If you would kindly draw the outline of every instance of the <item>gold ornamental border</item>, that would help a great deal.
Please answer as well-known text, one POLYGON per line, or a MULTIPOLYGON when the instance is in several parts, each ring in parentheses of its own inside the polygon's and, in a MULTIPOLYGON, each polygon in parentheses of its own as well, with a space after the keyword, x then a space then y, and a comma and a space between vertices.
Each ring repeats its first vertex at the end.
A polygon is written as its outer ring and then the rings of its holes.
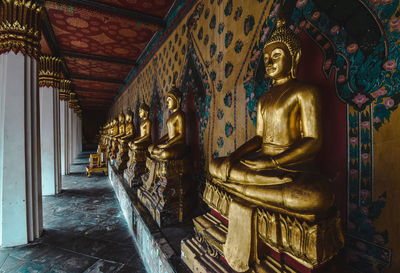
POLYGON ((59 84, 60 84, 59 88, 60 96, 60 100, 67 101, 69 100, 69 97, 72 90, 72 82, 69 80, 65 79, 61 79, 59 84))
POLYGON ((45 56, 40 56, 39 61, 40 59, 39 78, 39 86, 42 87, 53 87, 60 88, 61 72, 61 68, 62 62, 60 58, 51 56, 43 55, 45 56))
POLYGON ((19 52, 37 59, 40 53, 41 25, 41 20, 43 15, 43 11, 42 7, 33 1, 17 0, 0 0, 0 54, 6 53, 12 51, 17 54, 19 52))

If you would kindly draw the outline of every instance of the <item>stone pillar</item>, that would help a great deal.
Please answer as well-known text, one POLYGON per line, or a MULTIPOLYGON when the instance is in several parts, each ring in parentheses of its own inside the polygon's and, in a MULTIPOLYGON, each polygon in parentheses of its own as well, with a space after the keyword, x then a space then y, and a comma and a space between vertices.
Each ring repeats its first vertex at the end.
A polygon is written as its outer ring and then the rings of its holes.
POLYGON ((69 162, 69 149, 68 142, 69 144, 68 129, 68 110, 69 110, 68 106, 68 102, 69 94, 71 91, 71 80, 62 79, 60 82, 60 133, 61 141, 60 139, 61 145, 61 175, 67 175, 70 173, 69 162))
POLYGON ((61 192, 61 158, 60 151, 61 147, 60 140, 60 109, 59 94, 61 70, 61 61, 59 58, 48 56, 41 56, 40 59, 39 82, 40 114, 41 147, 42 177, 42 195, 53 195, 61 192))
POLYGON ((39 106, 38 71, 38 59, 41 33, 40 24, 42 9, 34 2, 22 0, 1 0, 0 6, 0 154, 0 247, 6 247, 25 244, 39 237, 42 231, 42 206, 40 140, 39 106))

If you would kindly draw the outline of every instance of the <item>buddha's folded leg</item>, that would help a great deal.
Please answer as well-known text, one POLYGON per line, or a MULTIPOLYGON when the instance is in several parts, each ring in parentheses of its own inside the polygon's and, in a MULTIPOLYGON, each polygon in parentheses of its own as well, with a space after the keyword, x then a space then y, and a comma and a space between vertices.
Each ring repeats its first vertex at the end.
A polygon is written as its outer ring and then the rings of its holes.
POLYGON ((212 159, 209 165, 209 172, 211 176, 219 179, 223 179, 225 178, 224 175, 223 175, 226 169, 226 160, 225 162, 226 157, 222 157, 218 158, 212 159))
POLYGON ((229 182, 232 182, 240 184, 251 185, 274 185, 287 183, 292 181, 293 179, 284 171, 276 169, 268 170, 255 170, 250 168, 246 166, 241 163, 236 163, 231 169, 229 176, 229 182))
POLYGON ((158 149, 156 147, 154 151, 153 152, 153 153, 157 153, 157 157, 162 160, 173 159, 182 159, 185 154, 187 150, 187 148, 185 145, 181 145, 177 144, 179 145, 174 145, 167 148, 162 149, 158 149))

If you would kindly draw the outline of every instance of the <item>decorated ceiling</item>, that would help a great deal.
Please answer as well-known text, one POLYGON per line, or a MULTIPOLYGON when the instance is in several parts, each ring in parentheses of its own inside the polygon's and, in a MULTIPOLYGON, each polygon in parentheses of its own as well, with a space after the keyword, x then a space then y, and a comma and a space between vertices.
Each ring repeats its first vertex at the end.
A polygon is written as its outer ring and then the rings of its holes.
POLYGON ((174 2, 173 0, 100 0, 96 1, 88 0, 83 1, 71 0, 52 0, 50 1, 41 1, 46 10, 46 13, 41 44, 42 48, 42 53, 61 57, 64 62, 63 73, 65 77, 71 79, 80 104, 83 109, 105 109, 109 108, 118 91, 124 84, 129 73, 136 65, 140 56, 152 38, 158 31, 162 31, 166 27, 165 19, 174 2))

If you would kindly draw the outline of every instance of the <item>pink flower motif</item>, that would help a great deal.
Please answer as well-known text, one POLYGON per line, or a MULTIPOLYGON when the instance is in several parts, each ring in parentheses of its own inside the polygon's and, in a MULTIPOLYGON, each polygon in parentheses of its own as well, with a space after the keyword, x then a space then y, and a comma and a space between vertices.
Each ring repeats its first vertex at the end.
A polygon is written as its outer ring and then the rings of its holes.
POLYGON ((325 61, 324 66, 324 70, 328 70, 331 66, 332 65, 332 61, 333 60, 329 59, 325 61))
MULTIPOLYGON (((352 211, 356 210, 358 206, 354 203, 350 203, 349 206, 349 210, 352 211)), ((349 223, 351 223, 350 221, 349 223)))
POLYGON ((358 170, 354 169, 350 169, 350 173, 351 175, 355 175, 358 174, 358 170))
POLYGON ((395 17, 391 19, 389 23, 390 28, 396 29, 400 24, 400 17, 395 17))
POLYGON ((360 94, 360 93, 351 100, 360 108, 361 108, 361 106, 365 103, 369 101, 369 97, 368 99, 364 94, 360 94))
POLYGON ((356 245, 359 250, 366 251, 367 249, 367 245, 365 243, 358 241, 356 244, 356 245))
POLYGON ((391 71, 395 69, 396 67, 397 69, 397 64, 395 60, 388 60, 390 61, 386 61, 383 65, 383 68, 387 71, 391 71))
POLYGON ((311 18, 314 20, 318 20, 320 17, 320 12, 316 11, 317 12, 314 12, 311 18))
POLYGON ((294 34, 298 34, 302 31, 297 27, 294 32, 296 33, 294 34))
POLYGON ((330 31, 332 35, 333 34, 337 34, 339 32, 340 28, 338 25, 336 25, 332 27, 330 31))
POLYGON ((270 18, 274 17, 277 13, 278 11, 278 9, 280 5, 278 4, 276 5, 275 5, 274 9, 270 12, 269 17, 270 18))
POLYGON ((379 117, 375 117, 374 120, 375 123, 381 123, 381 119, 379 117))
POLYGON ((299 24, 299 27, 302 28, 305 26, 306 22, 305 21, 301 21, 299 24))
POLYGON ((368 215, 369 211, 367 207, 362 207, 360 210, 361 213, 365 215, 368 215))
POLYGON ((369 198, 370 194, 370 192, 368 190, 364 189, 362 189, 360 193, 361 197, 361 198, 365 200, 365 199, 369 198))
POLYGON ((253 91, 250 96, 251 99, 253 99, 255 95, 253 91))
POLYGON ((349 53, 353 53, 357 51, 359 47, 358 48, 358 44, 354 43, 352 44, 350 44, 347 48, 347 52, 349 53))
POLYGON ((326 50, 330 48, 330 45, 328 41, 326 44, 324 44, 323 48, 326 50))
POLYGON ((362 129, 366 129, 370 127, 370 122, 368 121, 365 121, 361 122, 361 127, 362 129))
POLYGON ((368 160, 369 158, 369 154, 368 153, 365 153, 361 154, 361 159, 364 160, 368 160))
POLYGON ((394 2, 394 0, 382 0, 382 4, 385 5, 386 5, 390 4, 394 2))
POLYGON ((345 82, 346 81, 346 77, 343 75, 339 75, 337 79, 338 82, 341 83, 345 82))
POLYGON ((358 143, 358 138, 356 137, 351 137, 350 139, 350 143, 354 145, 358 143))
POLYGON ((382 88, 380 88, 378 89, 371 94, 374 98, 378 98, 377 97, 385 95, 387 93, 386 89, 382 88))
POLYGON ((395 104, 394 100, 391 98, 387 98, 386 100, 385 98, 384 105, 385 105, 387 109, 392 108, 395 104))
POLYGON ((296 4, 296 8, 300 8, 304 6, 308 3, 308 0, 298 0, 296 4))
POLYGON ((372 237, 374 238, 374 242, 378 244, 384 244, 385 242, 385 241, 382 235, 378 234, 376 234, 372 237))
POLYGON ((381 0, 370 0, 370 3, 374 5, 379 5, 381 2, 381 0))
POLYGON ((323 40, 321 39, 323 38, 322 35, 318 35, 316 38, 317 41, 323 40))
POLYGON ((311 25, 308 21, 305 26, 306 29, 308 29, 312 26, 311 25))
POLYGON ((252 112, 251 115, 251 119, 254 119, 256 117, 256 113, 254 112, 252 112))

